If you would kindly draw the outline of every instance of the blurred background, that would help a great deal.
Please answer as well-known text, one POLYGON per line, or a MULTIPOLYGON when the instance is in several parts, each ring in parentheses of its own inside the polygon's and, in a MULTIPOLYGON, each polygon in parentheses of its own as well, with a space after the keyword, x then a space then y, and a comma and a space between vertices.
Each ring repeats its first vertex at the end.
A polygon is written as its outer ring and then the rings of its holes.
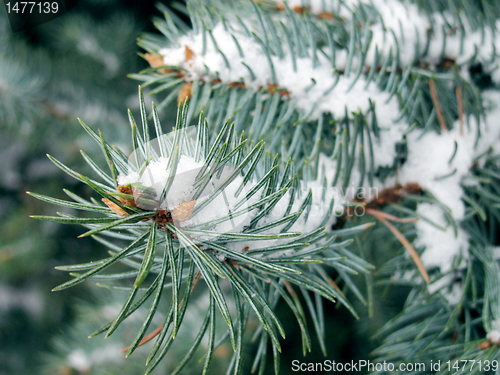
MULTIPOLYGON (((149 66, 138 54, 137 37, 143 32, 155 32, 152 19, 161 16, 153 1, 82 0, 66 2, 67 14, 42 25, 30 25, 24 30, 12 33, 5 8, 0 7, 0 374, 142 374, 144 360, 139 357, 147 354, 148 350, 139 351, 125 362, 119 350, 135 336, 134 320, 116 334, 115 342, 98 337, 87 340, 89 334, 113 318, 126 297, 124 293, 111 293, 89 281, 60 292, 51 292, 52 288, 68 279, 67 273, 55 270, 54 266, 81 263, 102 258, 106 255, 104 248, 90 238, 76 239, 83 229, 71 225, 67 226, 30 219, 29 215, 53 215, 58 210, 55 206, 38 201, 25 193, 31 191, 67 200, 63 188, 90 197, 92 193, 58 169, 46 158, 48 153, 82 174, 92 174, 79 152, 81 148, 101 162, 99 148, 83 130, 76 119, 81 118, 94 129, 100 129, 108 141, 130 153, 127 107, 138 115, 137 82, 126 76, 149 66)), ((375 343, 370 338, 379 326, 402 307, 397 303, 405 298, 388 298, 387 294, 401 293, 404 297, 406 290, 393 290, 378 297, 373 318, 364 320, 363 307, 358 309, 362 319, 358 322, 344 309, 325 301, 328 359, 346 362, 352 359, 367 359, 375 343)), ((313 334, 313 352, 303 357, 299 330, 291 311, 284 303, 279 305, 279 315, 285 327, 287 338, 282 344, 281 374, 291 373, 292 359, 311 362, 324 360, 313 334)), ((216 354, 218 360, 212 373, 220 373, 231 349, 222 346, 216 354)), ((181 358, 174 353, 183 349, 183 342, 177 342, 173 351, 173 361, 165 361, 158 373, 165 373, 181 358)), ((166 129, 174 123, 176 107, 162 111, 161 119, 166 129)), ((255 345, 248 343, 245 374, 249 372, 255 345)), ((191 316, 186 318, 198 324, 204 313, 193 308, 191 316)), ((196 360, 184 373, 193 373, 199 364, 196 360)), ((272 372, 272 358, 268 358, 268 373, 272 372)), ((200 307, 205 302, 200 295, 200 307)))

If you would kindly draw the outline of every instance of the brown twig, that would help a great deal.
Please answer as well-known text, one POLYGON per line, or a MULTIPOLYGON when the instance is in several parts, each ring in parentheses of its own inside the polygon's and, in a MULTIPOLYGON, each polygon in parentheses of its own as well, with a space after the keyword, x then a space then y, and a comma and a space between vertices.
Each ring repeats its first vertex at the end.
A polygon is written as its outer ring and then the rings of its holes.
POLYGON ((374 216, 379 215, 384 218, 391 221, 402 223, 409 223, 414 222, 418 220, 419 219, 415 217, 413 218, 399 218, 390 214, 377 210, 370 208, 366 208, 366 212, 371 214, 374 216))
POLYGON ((437 116, 442 130, 443 132, 447 132, 447 128, 445 120, 439 103, 435 86, 435 81, 431 78, 429 81, 430 90, 433 103, 436 109, 437 116))
MULTIPOLYGON (((184 73, 180 70, 170 68, 159 68, 165 66, 163 59, 164 56, 147 53, 143 56, 153 68, 158 68, 157 72, 162 74, 177 73, 179 77, 184 77, 184 73)), ((178 95, 178 104, 184 102, 187 98, 191 98, 192 92, 192 82, 186 81, 182 87, 178 95)), ((278 89, 279 85, 270 83, 267 87, 263 86, 258 89, 264 90, 272 94, 277 93, 286 98, 290 98, 291 94, 288 90, 282 89, 278 89)), ((192 60, 195 56, 194 52, 187 46, 185 46, 185 61, 188 62, 192 60)), ((234 88, 247 88, 244 82, 231 82, 224 85, 234 88)), ((217 80, 207 81, 212 84, 218 84, 222 83, 221 80, 217 80)), ((206 83, 206 81, 202 79, 199 81, 206 83)))
POLYGON ((409 183, 404 186, 398 183, 393 187, 387 188, 378 193, 376 197, 367 203, 366 207, 369 208, 376 209, 381 208, 393 203, 398 203, 403 200, 405 196, 409 194, 414 195, 420 195, 422 192, 422 188, 418 184, 414 183, 409 183))
MULTIPOLYGON (((149 334, 144 337, 138 345, 138 347, 139 347, 145 344, 150 341, 154 338, 162 331, 164 324, 163 322, 162 324, 155 329, 149 334)), ((119 352, 123 353, 127 352, 130 348, 130 345, 119 352)))
POLYGON ((428 282, 430 281, 429 275, 424 267, 422 262, 417 252, 410 243, 405 237, 397 228, 387 221, 384 215, 379 214, 382 212, 375 210, 371 210, 370 214, 374 216, 391 231, 394 235, 407 250, 417 266, 425 281, 428 282))

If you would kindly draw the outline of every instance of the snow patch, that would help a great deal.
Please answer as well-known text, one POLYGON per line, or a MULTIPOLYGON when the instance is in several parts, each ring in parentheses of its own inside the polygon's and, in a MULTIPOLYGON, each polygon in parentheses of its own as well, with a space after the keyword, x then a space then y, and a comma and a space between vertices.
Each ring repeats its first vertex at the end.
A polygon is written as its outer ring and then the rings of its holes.
POLYGON ((105 363, 117 363, 121 362, 125 359, 121 353, 122 347, 119 343, 118 344, 110 345, 95 350, 90 353, 87 353, 81 349, 77 349, 69 353, 67 357, 67 363, 72 368, 83 374, 90 372, 92 368, 95 368, 105 363))
POLYGON ((463 291, 459 282, 453 282, 453 274, 447 274, 442 277, 438 279, 427 285, 429 293, 433 294, 438 291, 440 292, 442 296, 446 299, 451 306, 456 306, 460 301, 462 297, 463 291))
MULTIPOLYGON (((184 202, 190 201, 194 191, 193 184, 197 173, 203 165, 203 162, 197 162, 191 156, 182 155, 179 159, 174 179, 166 197, 165 201, 160 203, 159 209, 167 209, 172 210, 184 202)), ((167 168, 169 159, 161 156, 157 161, 151 162, 144 170, 142 174, 132 171, 126 175, 121 174, 118 178, 119 185, 140 184, 147 188, 153 189, 156 201, 160 201, 164 189, 170 176, 167 168)))
POLYGON ((492 328, 493 328, 487 335, 487 339, 494 343, 500 344, 500 321, 498 320, 496 320, 492 322, 492 328))

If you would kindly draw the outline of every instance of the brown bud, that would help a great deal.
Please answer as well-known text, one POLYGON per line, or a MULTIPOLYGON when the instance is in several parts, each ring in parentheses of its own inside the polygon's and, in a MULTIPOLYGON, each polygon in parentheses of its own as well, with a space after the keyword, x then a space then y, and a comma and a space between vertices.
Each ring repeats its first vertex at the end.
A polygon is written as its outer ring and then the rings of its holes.
MULTIPOLYGON (((118 187, 118 192, 122 193, 123 194, 133 195, 133 190, 131 186, 129 185, 121 185, 119 186, 118 187)), ((122 197, 117 197, 118 200, 124 205, 128 205, 134 207, 136 207, 135 201, 133 199, 129 199, 122 197)))
POLYGON ((126 217, 130 215, 119 206, 113 202, 106 198, 102 198, 102 202, 106 204, 112 211, 122 217, 126 217))
POLYGON ((245 83, 241 82, 232 82, 228 84, 229 87, 236 88, 246 88, 246 87, 245 83))
POLYGON ((301 14, 308 10, 308 8, 304 8, 300 6, 294 6, 292 10, 297 13, 301 14))
POLYGON ((281 1, 280 1, 276 3, 276 9, 280 11, 282 11, 286 10, 286 8, 283 2, 281 1))
MULTIPOLYGON (((151 67, 156 68, 165 65, 164 61, 162 56, 153 54, 146 53, 144 56, 150 65, 151 67)), ((161 68, 163 69, 158 69, 158 72, 162 74, 167 74, 175 71, 176 70, 165 68, 161 68)))
POLYGON ((192 92, 191 93, 192 86, 192 82, 186 82, 181 89, 178 95, 178 104, 180 104, 184 102, 187 98, 191 98, 192 92))
POLYGON ((182 203, 178 206, 172 211, 172 218, 176 221, 184 221, 190 218, 192 214, 192 212, 196 203, 196 200, 190 200, 192 201, 182 203))
POLYGON ((186 61, 189 61, 193 59, 194 57, 194 53, 186 44, 185 49, 185 57, 186 61))
POLYGON ((334 18, 334 16, 330 13, 325 12, 321 12, 317 14, 317 17, 321 19, 328 19, 333 20, 334 18))
POLYGON ((276 92, 278 92, 281 96, 285 97, 289 97, 290 96, 290 92, 286 90, 278 90, 278 87, 280 87, 276 84, 269 84, 267 90, 269 93, 273 94, 276 92))
POLYGON ((493 344, 490 340, 487 340, 480 342, 478 345, 479 348, 485 350, 491 347, 493 344))

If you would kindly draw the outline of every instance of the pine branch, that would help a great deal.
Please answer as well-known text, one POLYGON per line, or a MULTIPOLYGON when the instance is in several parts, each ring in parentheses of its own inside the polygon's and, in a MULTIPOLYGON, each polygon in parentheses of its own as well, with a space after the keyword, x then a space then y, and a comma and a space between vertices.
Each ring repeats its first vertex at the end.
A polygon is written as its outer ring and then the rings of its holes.
MULTIPOLYGON (((77 204, 30 193, 35 197, 52 203, 106 214, 103 218, 78 218, 65 215, 61 217, 33 217, 65 223, 82 224, 91 230, 83 235, 114 237, 114 233, 125 233, 132 241, 122 248, 119 243, 94 237, 112 250, 112 256, 96 262, 59 268, 71 271, 86 271, 54 289, 59 290, 91 278, 120 280, 134 278, 134 285, 129 289, 129 295, 116 319, 90 336, 106 331, 108 336, 153 294, 154 298, 141 329, 127 351, 127 356, 144 342, 144 334, 158 309, 164 287, 171 289, 171 305, 166 320, 147 340, 157 336, 157 342, 150 354, 148 372, 155 368, 168 349, 182 323, 195 273, 201 274, 207 288, 225 320, 234 350, 239 353, 245 328, 243 311, 249 306, 279 352, 280 346, 276 330, 284 337, 284 331, 272 308, 275 304, 261 288, 259 280, 271 280, 272 289, 287 301, 296 315, 305 337, 310 337, 304 324, 304 314, 290 283, 296 284, 333 301, 338 300, 356 314, 343 294, 327 280, 321 264, 345 269, 355 273, 367 271, 341 256, 336 256, 337 246, 332 235, 325 231, 323 216, 310 218, 309 209, 320 197, 310 191, 307 195, 300 187, 289 190, 295 178, 288 173, 293 162, 289 162, 285 167, 261 152, 264 143, 249 145, 237 135, 232 124, 226 122, 212 142, 200 144, 206 130, 203 116, 199 121, 196 135, 186 127, 187 104, 180 107, 175 130, 171 135, 163 135, 157 115, 155 121, 157 135, 155 147, 147 131, 148 121, 141 95, 143 131, 138 130, 131 119, 137 158, 131 157, 128 163, 138 163, 127 170, 123 156, 83 122, 82 126, 100 144, 112 177, 97 169, 97 173, 104 177, 104 184, 92 180, 51 159, 65 172, 91 187, 105 199, 106 206, 98 206, 70 193, 77 204), (227 279, 233 287, 239 312, 234 320, 228 307, 228 298, 218 285, 218 277, 227 279), (180 303, 179 291, 185 281, 186 293, 180 303), (301 203, 299 211, 289 210, 294 201, 301 203), (263 254, 258 250, 264 243, 271 244, 263 254), (302 248, 299 256, 289 250, 296 247, 302 248), (123 272, 123 268, 116 268, 118 262, 132 270, 123 272), (311 262, 318 264, 312 269, 305 266, 311 262), (285 206, 290 207, 285 214, 281 209, 285 206), (197 161, 198 150, 204 150, 197 161), (286 287, 286 291, 279 285, 282 281, 286 287), (187 208, 185 201, 193 202, 187 208), (106 268, 112 272, 102 273, 106 268)), ((186 358, 187 362, 204 334, 214 335, 209 315, 186 358)), ((359 232, 362 226, 352 231, 359 232)))

